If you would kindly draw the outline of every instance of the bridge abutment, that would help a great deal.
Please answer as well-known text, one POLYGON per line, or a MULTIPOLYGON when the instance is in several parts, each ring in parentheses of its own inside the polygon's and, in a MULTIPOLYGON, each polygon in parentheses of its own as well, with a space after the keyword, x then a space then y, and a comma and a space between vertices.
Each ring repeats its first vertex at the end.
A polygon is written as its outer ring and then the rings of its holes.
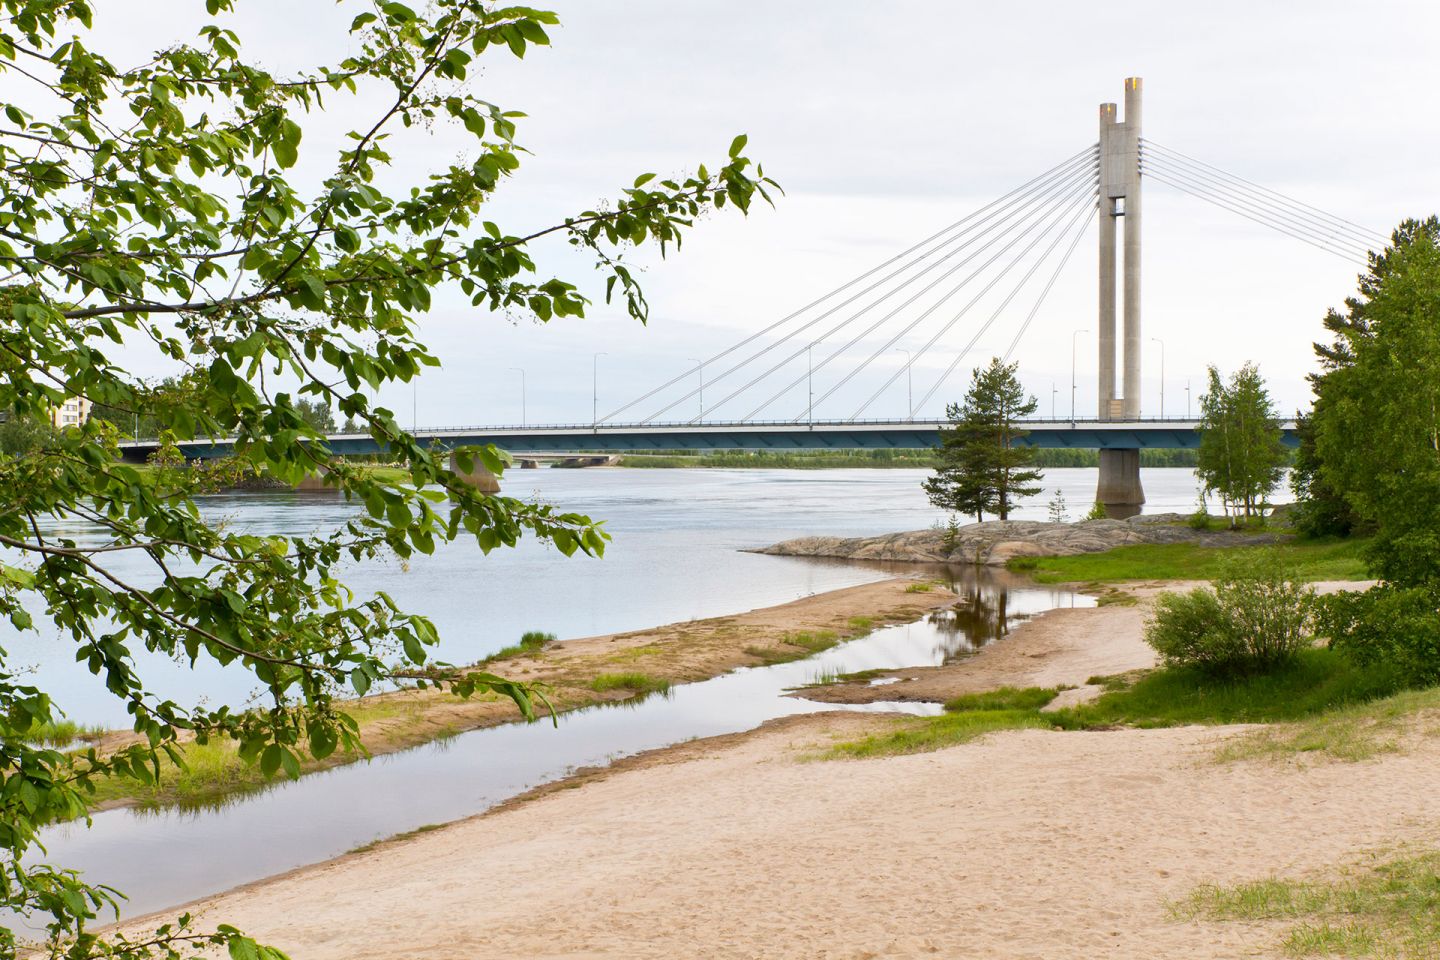
POLYGON ((473 460, 471 470, 462 470, 458 464, 456 454, 452 451, 450 455, 449 464, 450 469, 457 474, 464 483, 485 493, 499 493, 501 489, 499 478, 482 464, 477 457, 473 460))

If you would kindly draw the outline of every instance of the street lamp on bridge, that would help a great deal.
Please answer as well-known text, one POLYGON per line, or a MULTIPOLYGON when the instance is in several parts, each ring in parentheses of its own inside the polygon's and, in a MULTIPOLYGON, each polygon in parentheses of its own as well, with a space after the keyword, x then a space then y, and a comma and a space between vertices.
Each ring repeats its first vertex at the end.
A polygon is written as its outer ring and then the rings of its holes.
POLYGON ((1071 420, 1072 428, 1075 424, 1076 376, 1076 347, 1078 335, 1083 333, 1087 334, 1091 331, 1087 329, 1077 329, 1072 332, 1072 387, 1071 420))
POLYGON ((1159 338, 1154 337, 1149 338, 1160 345, 1161 366, 1160 383, 1160 418, 1164 419, 1165 379, 1165 345, 1163 340, 1159 338))
POLYGON ((902 348, 896 348, 896 352, 904 352, 907 356, 906 370, 907 380, 907 421, 913 420, 914 411, 913 404, 912 371, 912 355, 910 350, 902 348))
POLYGON ((513 367, 515 368, 507 368, 512 371, 516 371, 520 373, 522 386, 522 426, 528 426, 528 419, 526 407, 526 387, 525 372, 523 368, 513 367))
POLYGON ((703 371, 704 361, 696 358, 686 358, 697 365, 697 372, 699 376, 699 389, 698 387, 699 398, 698 402, 699 408, 699 415, 697 419, 703 419, 704 406, 703 405, 703 387, 704 383, 703 376, 703 371))
POLYGON ((598 357, 609 355, 605 352, 598 352, 593 354, 592 359, 592 429, 598 428, 598 357))
POLYGON ((823 340, 811 341, 807 346, 807 421, 813 424, 813 360, 812 351, 814 346, 824 344, 823 340))

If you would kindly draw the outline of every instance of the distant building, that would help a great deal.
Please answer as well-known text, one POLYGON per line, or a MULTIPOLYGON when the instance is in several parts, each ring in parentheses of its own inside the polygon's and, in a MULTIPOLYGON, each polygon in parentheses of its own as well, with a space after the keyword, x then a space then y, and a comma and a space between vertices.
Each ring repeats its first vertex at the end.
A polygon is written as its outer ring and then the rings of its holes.
POLYGON ((92 402, 84 397, 66 398, 58 407, 51 409, 51 421, 53 426, 58 429, 70 426, 80 426, 87 422, 91 412, 92 402))

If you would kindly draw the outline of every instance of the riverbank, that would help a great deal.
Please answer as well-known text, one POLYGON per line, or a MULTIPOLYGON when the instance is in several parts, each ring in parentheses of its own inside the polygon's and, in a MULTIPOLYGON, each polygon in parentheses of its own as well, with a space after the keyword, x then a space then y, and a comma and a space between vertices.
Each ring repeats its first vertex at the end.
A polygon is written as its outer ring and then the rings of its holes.
MULTIPOLYGON (((549 644, 536 651, 478 665, 508 677, 542 685, 548 699, 559 713, 643 696, 675 684, 705 680, 741 667, 800 659, 887 624, 912 621, 956 599, 944 586, 905 579, 894 579, 837 590, 739 614, 549 644)), ((441 692, 405 690, 345 701, 339 707, 356 718, 370 757, 396 752, 475 729, 521 720, 513 701, 490 693, 465 699, 441 692)), ((262 789, 271 784, 254 764, 245 764, 230 743, 212 743, 202 747, 185 745, 190 772, 165 764, 159 786, 149 788, 131 781, 110 781, 99 788, 93 810, 135 805, 206 806, 235 794, 262 789)), ((353 752, 302 764, 302 775, 364 759, 353 752)), ((130 741, 134 734, 114 731, 100 740, 101 751, 130 741)))
MULTIPOLYGON (((199 904, 200 923, 229 922, 298 956, 376 958, 514 952, 537 957, 671 957, 703 951, 719 957, 1279 957, 1286 924, 1280 920, 1229 923, 1172 910, 1206 884, 1232 885, 1278 875, 1322 881, 1371 854, 1433 845, 1440 820, 1440 740, 1414 729, 1398 731, 1394 748, 1354 764, 1314 754, 1220 760, 1219 751, 1258 728, 1238 725, 1082 732, 1011 730, 951 749, 862 760, 818 761, 830 745, 894 727, 896 720, 824 713, 771 723, 756 733, 680 745, 548 788, 499 810, 266 881, 199 904)), ((945 697, 973 685, 1082 684, 1096 667, 1121 672, 1154 662, 1139 631, 1155 584, 1134 590, 1136 604, 1046 613, 952 670, 945 697)))

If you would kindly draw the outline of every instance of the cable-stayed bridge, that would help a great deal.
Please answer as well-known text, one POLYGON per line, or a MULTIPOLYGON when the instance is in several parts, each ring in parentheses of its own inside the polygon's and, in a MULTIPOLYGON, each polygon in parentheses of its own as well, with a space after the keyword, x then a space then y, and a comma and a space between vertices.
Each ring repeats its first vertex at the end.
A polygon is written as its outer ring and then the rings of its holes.
MULTIPOLYGON (((965 386, 954 375, 982 362, 975 349, 988 336, 999 336, 1007 363, 1015 354, 1091 225, 1098 222, 1097 337, 1098 409, 1078 415, 1074 408, 1078 370, 1072 373, 1071 418, 1027 423, 1030 444, 1099 449, 1101 470, 1097 498, 1116 516, 1137 512, 1145 500, 1138 473, 1140 448, 1196 446, 1193 420, 1141 418, 1142 184, 1154 181, 1362 266, 1389 241, 1380 234, 1141 136, 1141 80, 1126 80, 1123 119, 1114 103, 1100 105, 1098 140, 990 203, 601 416, 597 404, 589 424, 489 426, 415 430, 416 436, 450 446, 490 443, 515 453, 683 449, 923 448, 935 445, 941 423, 914 419, 934 397, 959 394, 965 386), (904 380, 905 417, 877 420, 877 401, 895 396, 904 380), (913 378, 926 358, 942 360, 942 372, 917 388, 913 378)), ((329 443, 336 454, 373 453, 378 447, 367 435, 333 435, 329 443)), ((190 456, 217 456, 229 447, 224 440, 183 445, 190 456)), ((137 455, 148 446, 130 445, 137 455)))

